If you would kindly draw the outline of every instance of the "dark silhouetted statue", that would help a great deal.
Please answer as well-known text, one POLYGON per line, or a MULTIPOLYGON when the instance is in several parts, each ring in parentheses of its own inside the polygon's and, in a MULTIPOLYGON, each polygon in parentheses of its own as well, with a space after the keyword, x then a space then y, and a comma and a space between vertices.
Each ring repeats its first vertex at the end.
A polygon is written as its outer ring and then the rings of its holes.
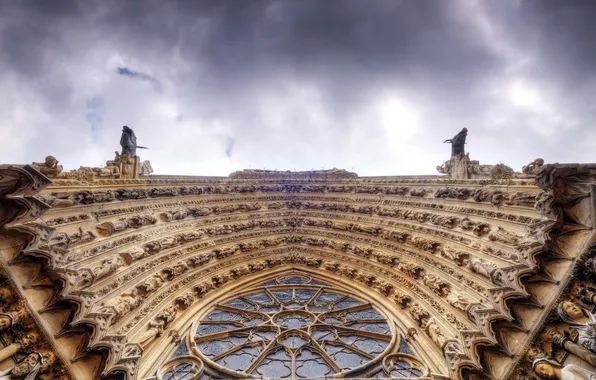
POLYGON ((121 155, 123 156, 127 153, 129 153, 131 158, 136 158, 136 148, 144 149, 148 149, 145 147, 137 145, 137 139, 132 129, 126 126, 123 126, 122 137, 121 135, 120 145, 122 146, 122 150, 121 155))
POLYGON ((452 145, 452 152, 451 156, 454 157, 461 153, 461 154, 465 154, 465 150, 464 148, 468 130, 466 129, 468 128, 463 128, 460 132, 451 139, 445 140, 444 143, 451 143, 452 145))

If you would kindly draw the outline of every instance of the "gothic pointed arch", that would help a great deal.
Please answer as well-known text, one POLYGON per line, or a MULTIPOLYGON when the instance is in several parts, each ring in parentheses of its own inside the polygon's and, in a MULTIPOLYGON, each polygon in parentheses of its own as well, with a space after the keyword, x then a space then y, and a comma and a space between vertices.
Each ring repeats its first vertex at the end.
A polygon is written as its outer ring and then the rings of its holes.
MULTIPOLYGON (((420 344, 408 336, 408 321, 403 321, 368 293, 366 288, 356 290, 354 286, 348 287, 328 273, 287 266, 240 283, 223 287, 217 296, 185 311, 184 324, 171 327, 177 330, 176 338, 147 348, 148 356, 158 359, 149 368, 149 374, 167 373, 162 368, 170 368, 170 361, 180 357, 194 357, 205 365, 200 378, 249 378, 256 377, 285 378, 351 377, 391 377, 418 378, 425 377, 441 369, 420 344), (160 355, 150 355, 150 350, 156 350, 160 355)), ((150 333, 139 339, 149 338, 150 333)))

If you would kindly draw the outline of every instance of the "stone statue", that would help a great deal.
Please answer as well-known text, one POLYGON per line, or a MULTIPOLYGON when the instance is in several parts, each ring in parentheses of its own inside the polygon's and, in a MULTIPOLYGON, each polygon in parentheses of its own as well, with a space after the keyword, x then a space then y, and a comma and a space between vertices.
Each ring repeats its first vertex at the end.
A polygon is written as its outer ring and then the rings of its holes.
POLYGON ((121 172, 122 176, 126 178, 130 178, 134 177, 135 169, 135 161, 134 159, 129 152, 126 152, 122 154, 120 158, 120 162, 122 166, 122 170, 121 172))
POLYGON ((116 311, 116 315, 118 319, 138 305, 137 304, 139 301, 139 296, 135 288, 131 292, 124 293, 119 296, 115 298, 111 298, 105 301, 103 305, 99 310, 101 312, 110 312, 112 308, 116 311))
POLYGON ((488 278, 490 278, 490 273, 496 268, 491 267, 490 263, 480 258, 472 257, 467 262, 466 267, 473 272, 479 274, 488 278))
POLYGON ((136 158, 136 148, 144 149, 148 149, 145 147, 137 145, 137 138, 132 129, 126 126, 123 126, 122 134, 121 137, 120 144, 122 148, 122 151, 121 155, 124 156, 127 152, 131 158, 136 158))
POLYGON ((12 328, 14 324, 14 318, 9 314, 4 313, 0 314, 0 333, 2 333, 12 328))
POLYGON ((151 165, 149 160, 144 160, 146 161, 142 161, 139 168, 139 175, 143 176, 147 176, 153 173, 153 169, 151 165))
POLYGON ((100 263, 94 270, 95 279, 98 280, 106 277, 115 272, 124 265, 124 261, 120 257, 115 256, 109 257, 101 261, 100 263))
POLYGON ((92 168, 93 174, 98 177, 116 177, 120 175, 120 154, 116 150, 115 155, 115 159, 106 161, 106 166, 102 168, 92 168))
POLYGON ((28 355, 19 362, 12 367, 0 372, 0 380, 13 380, 17 379, 28 380, 33 380, 37 378, 37 376, 41 369, 43 362, 42 355, 36 352, 28 355))
POLYGON ((446 143, 451 143, 452 145, 452 152, 451 157, 455 157, 460 154, 465 155, 465 151, 464 147, 467 134, 468 131, 467 128, 463 128, 460 132, 451 139, 448 139, 443 142, 446 143))
POLYGON ((145 257, 149 255, 145 250, 139 247, 134 247, 124 252, 119 253, 119 254, 125 262, 128 266, 129 265, 134 261, 145 257))
POLYGON ((535 359, 532 366, 537 375, 541 378, 547 380, 596 380, 596 374, 593 372, 574 364, 569 364, 564 366, 555 361, 544 358, 535 359))
POLYGON ((56 177, 61 173, 63 169, 63 165, 58 165, 59 162, 54 156, 48 155, 43 163, 39 163, 33 162, 32 166, 36 167, 41 173, 49 177, 56 177))
POLYGON ((178 309, 174 306, 169 306, 162 312, 156 316, 153 320, 149 322, 149 329, 139 338, 138 343, 143 348, 150 344, 154 339, 162 334, 166 328, 168 324, 174 320, 176 316, 178 309))
POLYGON ((537 158, 532 162, 522 167, 522 173, 527 174, 537 174, 543 169, 544 161, 542 158, 537 158))
POLYGON ((558 313, 562 321, 568 324, 576 329, 578 333, 578 338, 577 343, 592 352, 596 354, 596 316, 576 303, 569 301, 562 301, 558 307, 558 313))
POLYGON ((453 293, 450 293, 446 298, 447 302, 453 306, 454 307, 460 310, 465 311, 470 304, 470 301, 465 297, 461 295, 453 293))
POLYGON ((434 318, 428 319, 423 327, 431 339, 438 347, 442 348, 445 343, 446 343, 447 339, 443 333, 440 327, 436 322, 434 318))

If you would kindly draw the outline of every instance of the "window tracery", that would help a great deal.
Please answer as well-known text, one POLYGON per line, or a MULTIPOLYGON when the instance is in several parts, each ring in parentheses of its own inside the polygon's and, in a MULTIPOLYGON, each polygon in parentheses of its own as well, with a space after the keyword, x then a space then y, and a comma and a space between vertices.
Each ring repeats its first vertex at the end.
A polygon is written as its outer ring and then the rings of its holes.
POLYGON ((278 277, 246 290, 213 306, 209 312, 196 321, 190 333, 191 351, 204 361, 206 369, 201 379, 261 377, 270 378, 360 377, 364 378, 387 377, 415 378, 427 375, 425 367, 413 356, 414 352, 397 333, 392 321, 374 305, 343 290, 305 275, 293 274, 278 277))

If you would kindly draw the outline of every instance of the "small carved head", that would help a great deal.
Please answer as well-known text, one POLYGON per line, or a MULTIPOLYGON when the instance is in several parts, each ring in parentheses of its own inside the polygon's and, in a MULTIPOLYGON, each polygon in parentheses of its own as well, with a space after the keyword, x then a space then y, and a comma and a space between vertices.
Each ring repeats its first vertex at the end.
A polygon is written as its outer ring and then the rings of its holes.
POLYGON ((3 332, 11 328, 12 328, 14 322, 13 317, 7 314, 0 314, 0 332, 3 332))
POLYGON ((558 311, 560 318, 567 322, 569 321, 580 322, 586 318, 583 308, 571 301, 564 301, 559 304, 558 311))
POLYGON ((48 167, 53 168, 57 165, 59 161, 53 156, 50 155, 45 158, 45 163, 48 167))
POLYGON ((42 360, 42 356, 38 353, 32 353, 27 356, 13 368, 11 374, 18 376, 24 376, 30 373, 34 369, 36 365, 41 364, 42 360))
POLYGON ((557 380, 558 378, 555 368, 561 367, 559 364, 551 360, 545 358, 541 358, 536 360, 533 364, 534 370, 539 377, 546 380, 557 380))

